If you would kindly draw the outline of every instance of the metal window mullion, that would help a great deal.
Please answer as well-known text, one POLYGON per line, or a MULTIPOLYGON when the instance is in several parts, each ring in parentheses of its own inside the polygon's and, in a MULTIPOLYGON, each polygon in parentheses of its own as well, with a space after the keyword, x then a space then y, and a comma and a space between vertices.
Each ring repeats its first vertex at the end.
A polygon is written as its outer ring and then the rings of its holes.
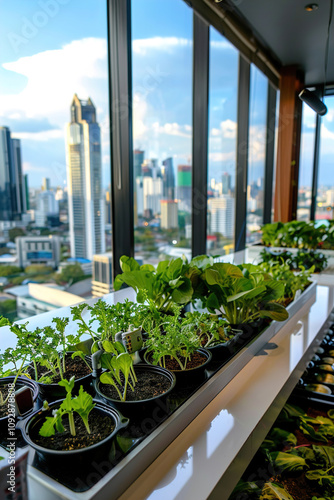
POLYGON ((208 166, 208 97, 209 63, 209 26, 199 15, 194 12, 193 23, 193 114, 192 181, 192 255, 194 256, 206 253, 207 227, 207 188, 208 166))
POLYGON ((268 80, 267 108, 266 131, 265 173, 264 184, 264 200, 263 223, 271 223, 272 199, 274 162, 275 142, 276 107, 277 92, 268 80))
POLYGON ((133 201, 133 166, 132 123, 132 78, 131 55, 131 0, 108 0, 108 46, 109 68, 109 103, 110 125, 111 163, 111 209, 112 231, 113 263, 113 275, 120 273, 119 258, 123 255, 134 256, 134 224, 133 201))
POLYGON ((250 88, 250 65, 240 53, 239 58, 238 98, 237 121, 236 168, 235 207, 235 234, 234 241, 235 251, 244 250, 246 243, 247 184, 248 168, 248 152, 249 130, 249 98, 250 88))
POLYGON ((321 128, 321 119, 320 115, 316 114, 316 126, 314 144, 313 172, 312 179, 312 194, 311 203, 310 216, 310 220, 315 220, 316 210, 316 204, 318 185, 319 163, 320 136, 321 128))

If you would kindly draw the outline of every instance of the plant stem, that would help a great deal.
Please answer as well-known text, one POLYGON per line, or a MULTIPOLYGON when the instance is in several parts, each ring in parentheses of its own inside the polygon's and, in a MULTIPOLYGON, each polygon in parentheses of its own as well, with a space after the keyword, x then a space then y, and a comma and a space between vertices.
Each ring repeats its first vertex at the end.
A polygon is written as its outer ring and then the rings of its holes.
POLYGON ((75 428, 73 412, 69 412, 68 417, 69 417, 69 421, 70 431, 72 436, 76 436, 76 432, 75 428))

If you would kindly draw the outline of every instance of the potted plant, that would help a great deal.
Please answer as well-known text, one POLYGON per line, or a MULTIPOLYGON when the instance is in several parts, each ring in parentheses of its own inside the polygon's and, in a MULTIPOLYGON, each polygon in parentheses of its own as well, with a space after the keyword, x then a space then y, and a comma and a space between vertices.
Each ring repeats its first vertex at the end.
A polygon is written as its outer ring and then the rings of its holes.
POLYGON ((111 305, 106 303, 104 300, 100 299, 92 306, 84 303, 71 307, 72 319, 78 323, 78 334, 81 336, 88 333, 93 343, 106 340, 115 341, 115 335, 121 331, 127 331, 131 325, 136 328, 140 327, 145 316, 145 307, 141 304, 137 304, 127 299, 123 302, 119 302, 111 305), (83 317, 86 311, 90 316, 88 320, 83 317))
POLYGON ((140 266, 135 259, 125 256, 121 256, 120 263, 123 273, 116 276, 114 283, 114 289, 119 290, 124 283, 134 289, 137 294, 137 300, 140 304, 147 303, 151 310, 167 313, 171 313, 173 304, 186 305, 192 300, 193 290, 191 279, 186 275, 189 269, 189 265, 186 259, 179 258, 175 259, 160 261, 157 267, 147 264, 140 266))
POLYGON ((141 364, 134 365, 132 356, 128 353, 123 345, 119 342, 102 341, 103 352, 101 354, 101 365, 105 370, 98 377, 94 379, 94 386, 97 393, 104 401, 114 406, 126 415, 130 415, 150 408, 155 404, 157 400, 165 398, 175 386, 176 380, 174 374, 163 368, 141 364))
POLYGON ((114 409, 107 407, 99 401, 93 399, 91 395, 84 391, 83 386, 80 386, 79 394, 75 397, 71 396, 75 385, 74 376, 68 381, 63 379, 58 384, 66 390, 66 398, 49 404, 45 402, 42 409, 36 412, 22 424, 22 433, 26 442, 38 452, 43 458, 73 461, 87 461, 91 456, 95 461, 98 453, 102 454, 109 446, 118 431, 122 428, 127 426, 128 421, 114 409))
POLYGON ((229 324, 235 328, 245 330, 247 338, 261 329, 266 319, 280 321, 284 321, 289 317, 285 307, 277 302, 284 295, 284 283, 275 279, 268 273, 263 272, 259 266, 248 264, 237 266, 225 263, 216 263, 205 270, 203 276, 209 291, 203 302, 209 311, 213 313, 218 311, 229 324))
POLYGON ((54 318, 51 322, 55 324, 55 328, 48 326, 41 328, 37 328, 32 332, 28 330, 27 323, 23 324, 13 324, 10 329, 16 335, 18 344, 25 347, 27 355, 26 359, 30 361, 30 366, 27 370, 30 377, 37 382, 42 396, 54 399, 65 395, 65 391, 63 387, 58 385, 58 381, 65 379, 69 380, 73 375, 76 378, 75 387, 76 392, 79 388, 80 384, 89 385, 92 370, 89 362, 82 353, 72 351, 72 346, 79 342, 80 338, 80 334, 76 335, 66 335, 65 330, 69 320, 68 318, 54 318))
POLYGON ((211 352, 214 360, 221 361, 234 352, 238 344, 242 345, 242 339, 239 338, 243 330, 235 330, 224 320, 217 315, 198 311, 191 312, 187 312, 184 319, 182 321, 182 329, 189 332, 194 331, 199 337, 201 346, 211 352))
MULTIPOLYGON (((8 432, 8 419, 9 417, 15 425, 15 418, 23 418, 33 407, 37 400, 39 392, 38 385, 32 380, 25 376, 28 351, 25 346, 18 344, 15 348, 9 347, 0 356, 0 427, 1 433, 8 432), (22 401, 16 401, 16 391, 24 387, 30 388, 30 395, 22 401)), ((2 322, 2 327, 6 324, 10 326, 10 322, 6 323, 2 322)))
POLYGON ((179 316, 180 308, 173 306, 173 315, 169 316, 165 322, 151 329, 148 333, 148 338, 145 344, 147 349, 144 356, 145 362, 166 368, 172 371, 176 374, 178 380, 192 379, 200 377, 204 377, 206 368, 213 355, 207 350, 201 347, 201 341, 195 330, 183 327, 183 322, 179 320, 179 316))

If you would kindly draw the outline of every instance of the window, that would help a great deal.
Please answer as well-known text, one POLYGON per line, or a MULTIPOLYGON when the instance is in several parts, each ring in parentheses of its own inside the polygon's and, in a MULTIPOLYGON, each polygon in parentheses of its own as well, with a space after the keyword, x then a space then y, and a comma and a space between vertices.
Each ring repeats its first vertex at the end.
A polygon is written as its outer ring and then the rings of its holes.
POLYGON ((135 255, 138 260, 155 264, 163 256, 176 256, 184 254, 191 258, 192 152, 192 10, 181 0, 132 0, 132 8, 133 126, 135 255))
POLYGON ((209 137, 208 160, 208 211, 207 252, 223 255, 234 250, 235 195, 236 151, 237 113, 238 65, 239 53, 224 37, 211 27, 210 32, 209 105, 209 137))
MULTIPOLYGON (((23 0, 14 0, 1 6, 0 28, 2 58, 0 96, 0 165, 7 164, 0 174, 0 229, 9 241, 9 230, 19 231, 18 235, 34 236, 56 234, 61 237, 64 260, 70 257, 93 260, 94 255, 111 249, 110 232, 111 228, 108 213, 110 202, 110 164, 107 35, 107 1, 80 0, 43 2, 27 2, 23 0)), ((48 256, 47 246, 30 243, 28 248, 38 259, 42 253, 48 256)), ((54 278, 52 273, 47 279, 52 282, 54 278)))
POLYGON ((319 155, 319 166, 318 185, 315 218, 319 220, 324 219, 334 219, 334 174, 333 169, 334 147, 334 123, 333 119, 334 113, 334 96, 327 96, 324 101, 328 109, 327 114, 321 118, 320 150, 319 155))
POLYGON ((310 221, 310 214, 312 198, 312 188, 313 168, 315 141, 316 114, 309 106, 303 103, 302 112, 302 127, 301 136, 300 159, 299 171, 298 190, 297 219, 304 221, 310 221))
POLYGON ((249 125, 248 175, 247 196, 247 214, 246 237, 246 244, 254 243, 260 239, 259 233, 261 225, 263 224, 264 190, 265 164, 266 138, 267 95, 268 89, 268 79, 253 65, 251 65, 250 94, 249 125))

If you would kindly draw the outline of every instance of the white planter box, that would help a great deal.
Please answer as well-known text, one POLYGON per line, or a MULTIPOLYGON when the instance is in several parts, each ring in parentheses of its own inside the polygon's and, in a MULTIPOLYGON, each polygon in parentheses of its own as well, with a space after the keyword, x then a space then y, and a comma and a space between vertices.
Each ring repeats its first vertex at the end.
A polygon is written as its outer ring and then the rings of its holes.
MULTIPOLYGON (((284 322, 272 322, 269 327, 250 342, 247 346, 242 349, 216 373, 208 380, 180 407, 162 423, 159 427, 134 449, 118 464, 87 491, 80 493, 74 492, 30 465, 28 469, 31 497, 46 500, 66 499, 71 500, 89 500, 93 499, 104 500, 116 500, 158 456, 193 420, 203 409, 245 366, 251 360, 263 350, 271 339, 282 329, 292 330, 300 319, 305 316, 316 299, 316 283, 312 283, 300 297, 288 306, 289 318, 284 322)), ((92 474, 97 473, 96 468, 92 468, 92 474)), ((34 457, 32 451, 30 461, 34 457)))

